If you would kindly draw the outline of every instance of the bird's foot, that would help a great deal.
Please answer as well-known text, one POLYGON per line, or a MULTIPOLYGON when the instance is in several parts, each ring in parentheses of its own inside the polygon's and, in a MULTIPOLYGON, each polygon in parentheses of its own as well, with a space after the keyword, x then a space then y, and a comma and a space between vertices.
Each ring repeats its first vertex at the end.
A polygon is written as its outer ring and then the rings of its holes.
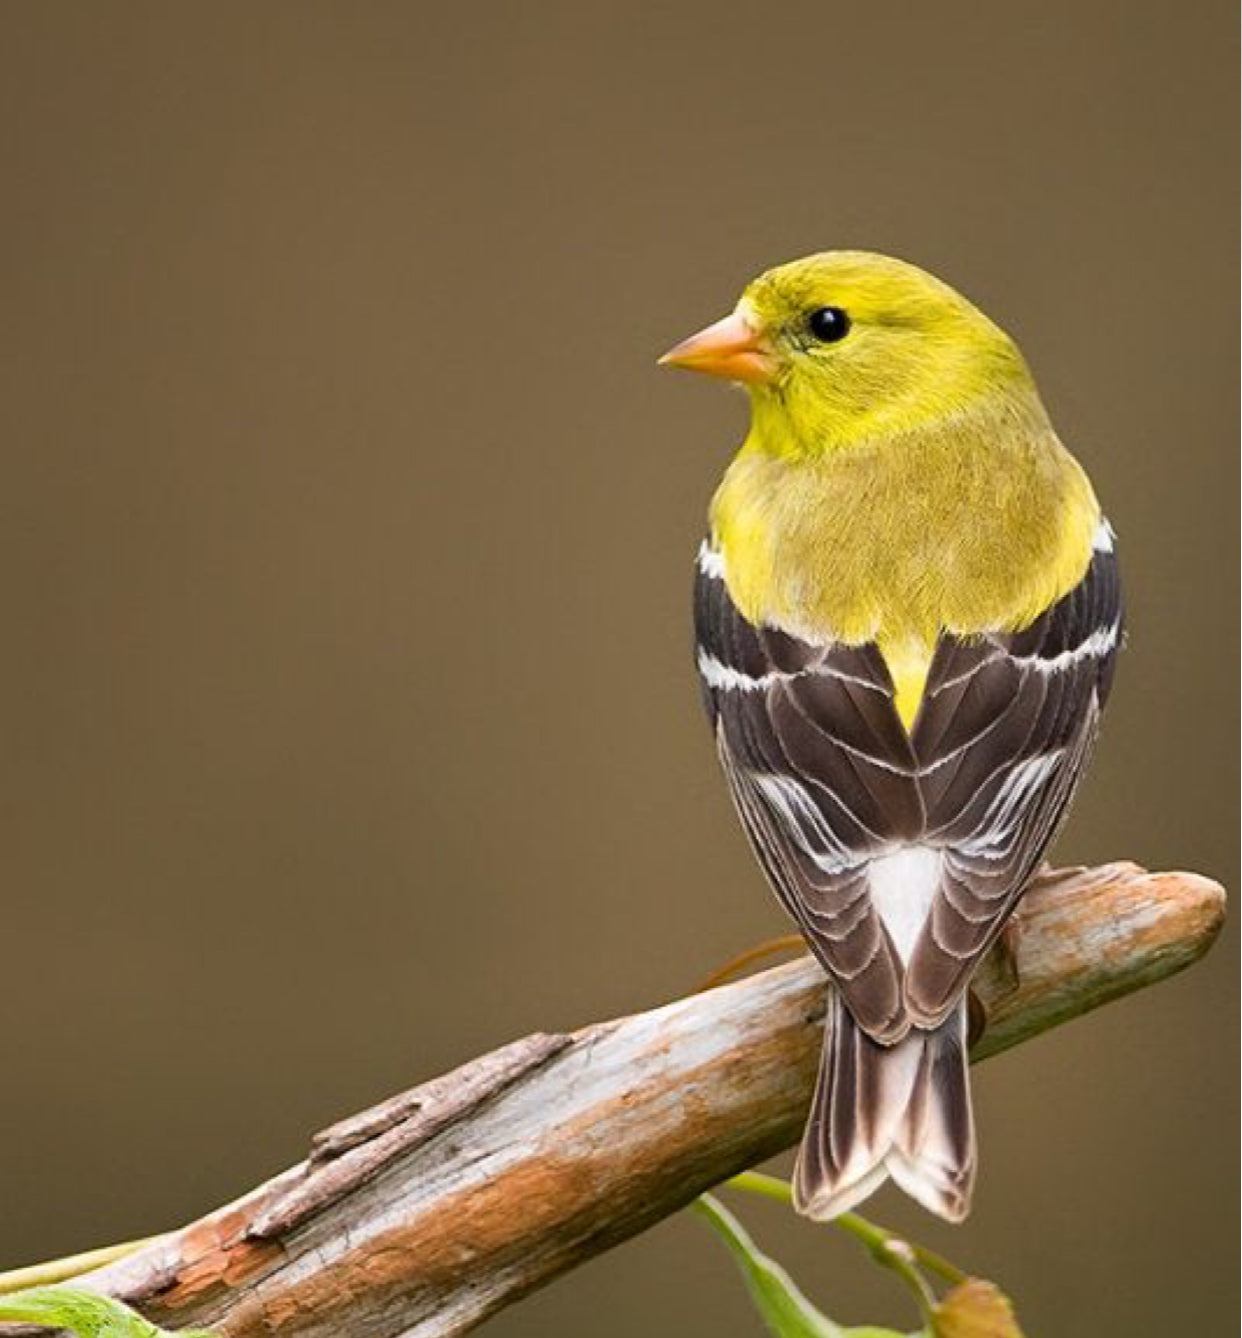
POLYGON ((1011 914, 985 959, 980 975, 980 982, 984 987, 982 994, 971 987, 967 994, 969 1038, 969 1045, 973 1046, 983 1035, 989 1020, 989 1010, 983 995, 994 1005, 1013 996, 1020 989, 1021 978, 1019 957, 1023 932, 1019 908, 1011 914))
POLYGON ((1017 991, 1021 985, 1020 962, 1020 952, 1023 934, 1020 907, 1013 911, 1002 929, 993 949, 1000 997, 1008 997, 1017 991))

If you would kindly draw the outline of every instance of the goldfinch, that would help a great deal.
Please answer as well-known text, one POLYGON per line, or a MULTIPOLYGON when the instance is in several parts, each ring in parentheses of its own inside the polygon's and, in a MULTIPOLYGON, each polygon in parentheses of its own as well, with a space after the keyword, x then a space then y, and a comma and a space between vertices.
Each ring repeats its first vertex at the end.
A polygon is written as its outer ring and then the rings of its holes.
POLYGON ((710 503, 710 533, 698 554, 695 595, 698 672, 721 763, 740 818, 764 873, 831 981, 822 1062, 795 1173, 795 1205, 811 1218, 830 1219, 864 1199, 889 1177, 926 1208, 953 1222, 968 1214, 977 1157, 967 1069, 967 984, 1001 931, 1053 836, 1092 750, 1123 630, 1114 536, 1083 470, 1058 439, 1020 352, 1008 336, 956 291, 912 265, 871 253, 822 253, 768 271, 749 285, 733 313, 672 349, 661 362, 741 382, 750 393, 751 428, 710 503))

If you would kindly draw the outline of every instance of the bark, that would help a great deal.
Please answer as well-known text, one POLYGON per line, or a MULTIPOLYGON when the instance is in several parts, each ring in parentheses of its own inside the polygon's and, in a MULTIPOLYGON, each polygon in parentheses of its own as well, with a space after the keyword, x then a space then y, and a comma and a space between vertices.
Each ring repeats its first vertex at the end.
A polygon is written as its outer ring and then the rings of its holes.
MULTIPOLYGON (((209 1325, 228 1338, 385 1338, 459 1335, 515 1299, 682 1207, 702 1191, 796 1142, 807 1106, 819 1047, 825 981, 808 957, 650 1011, 559 1035, 530 1035, 316 1135, 307 1159, 233 1203, 76 1282, 123 1298, 166 1327, 209 1325)), ((975 978, 975 1059, 983 1058, 1187 966, 1207 950, 1223 920, 1224 892, 1205 878, 1181 873, 1149 874, 1129 863, 1043 874, 1024 899, 1018 930, 975 978)))

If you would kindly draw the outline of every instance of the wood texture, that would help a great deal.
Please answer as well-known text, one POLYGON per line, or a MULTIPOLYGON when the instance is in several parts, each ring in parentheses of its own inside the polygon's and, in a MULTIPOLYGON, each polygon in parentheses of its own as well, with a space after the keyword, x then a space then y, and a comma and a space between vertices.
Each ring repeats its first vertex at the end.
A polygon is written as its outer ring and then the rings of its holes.
MULTIPOLYGON (((569 1035, 527 1037, 319 1134, 308 1159, 218 1211, 79 1281, 132 1302, 158 1324, 212 1326, 228 1338, 397 1338, 443 1338, 464 1332, 499 1308, 685 1205, 704 1189, 794 1143, 805 1113, 818 1051, 824 980, 808 957, 639 1015, 588 1026, 569 1035)), ((1195 874, 1149 874, 1129 863, 1043 874, 1027 895, 1010 949, 1017 962, 994 952, 976 981, 978 1037, 971 1056, 980 1059, 1185 967, 1206 951, 1223 921, 1224 893, 1195 874)))

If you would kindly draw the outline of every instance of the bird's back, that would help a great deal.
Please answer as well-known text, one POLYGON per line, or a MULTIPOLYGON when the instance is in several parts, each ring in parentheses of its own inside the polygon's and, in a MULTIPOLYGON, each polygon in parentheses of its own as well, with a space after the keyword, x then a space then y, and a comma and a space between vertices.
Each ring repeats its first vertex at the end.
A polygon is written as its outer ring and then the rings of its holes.
POLYGON ((980 403, 972 414, 891 440, 829 453, 812 461, 784 457, 752 438, 738 454, 712 500, 712 534, 729 572, 728 586, 742 613, 753 622, 782 628, 814 643, 877 644, 898 682, 902 716, 911 724, 918 704, 918 687, 942 631, 960 636, 1020 630, 1075 586, 1086 573, 1101 513, 1085 473, 1056 437, 1037 402, 1020 418, 1010 398, 980 403))

